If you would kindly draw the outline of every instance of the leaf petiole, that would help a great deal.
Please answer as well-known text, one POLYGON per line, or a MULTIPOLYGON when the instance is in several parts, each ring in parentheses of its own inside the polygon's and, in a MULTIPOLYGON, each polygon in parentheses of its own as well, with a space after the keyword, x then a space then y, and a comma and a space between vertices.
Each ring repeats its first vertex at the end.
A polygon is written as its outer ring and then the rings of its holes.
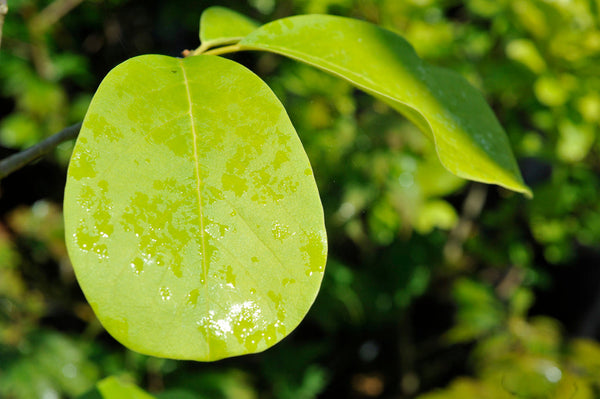
POLYGON ((210 45, 208 45, 204 43, 202 43, 199 47, 194 50, 187 53, 186 57, 189 56, 193 56, 202 54, 210 48, 210 45))
POLYGON ((228 45, 220 47, 213 48, 209 45, 204 45, 204 44, 200 46, 196 49, 192 51, 185 50, 183 53, 185 57, 201 55, 201 54, 214 55, 218 55, 231 53, 240 51, 242 50, 241 46, 236 43, 234 44, 228 45))
POLYGON ((242 46, 238 44, 233 44, 235 45, 232 45, 221 47, 216 48, 203 52, 203 54, 210 55, 219 55, 231 53, 238 52, 243 50, 242 46))

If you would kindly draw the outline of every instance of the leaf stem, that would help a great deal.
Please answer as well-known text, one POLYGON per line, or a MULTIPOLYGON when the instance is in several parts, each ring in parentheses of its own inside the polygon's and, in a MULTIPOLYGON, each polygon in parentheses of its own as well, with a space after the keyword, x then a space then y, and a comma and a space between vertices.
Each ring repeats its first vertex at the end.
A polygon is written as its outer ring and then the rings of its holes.
POLYGON ((238 44, 233 44, 235 45, 231 45, 212 49, 205 52, 202 54, 209 55, 219 55, 243 51, 243 47, 242 46, 238 44))
POLYGON ((12 155, 0 161, 0 180, 19 169, 48 153, 62 143, 69 140, 76 138, 81 128, 81 123, 76 124, 68 127, 42 141, 27 149, 18 153, 12 155))
POLYGON ((189 52, 188 55, 189 56, 193 56, 202 54, 210 48, 210 46, 205 44, 206 43, 202 43, 199 47, 194 50, 189 52))
MULTIPOLYGON (((237 38, 231 38, 219 40, 215 40, 207 42, 203 42, 199 47, 194 50, 183 50, 184 57, 193 56, 204 54, 213 54, 213 56, 216 51, 217 55, 222 53, 216 50, 225 49, 229 49, 237 44, 243 37, 237 38)), ((238 50, 225 51, 229 52, 240 51, 238 50)))

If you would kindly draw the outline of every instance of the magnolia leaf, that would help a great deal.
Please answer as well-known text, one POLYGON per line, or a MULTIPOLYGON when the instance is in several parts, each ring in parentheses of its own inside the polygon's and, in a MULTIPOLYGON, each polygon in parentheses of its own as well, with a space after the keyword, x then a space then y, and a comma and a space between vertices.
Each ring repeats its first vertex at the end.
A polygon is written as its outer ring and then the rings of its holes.
POLYGON ((256 29, 259 25, 257 22, 243 15, 229 9, 218 6, 213 6, 208 8, 202 13, 200 21, 200 39, 203 49, 221 45, 235 43, 256 29))
POLYGON ((113 69, 102 82, 88 110, 69 165, 64 204, 67 247, 81 288, 102 324, 115 338, 132 350, 155 356, 206 361, 262 351, 283 338, 297 326, 313 302, 320 286, 326 259, 326 240, 322 208, 311 168, 300 141, 282 105, 262 80, 237 63, 217 57, 204 55, 180 59, 156 55, 146 55, 130 59, 113 69))
POLYGON ((341 17, 321 15, 305 15, 281 19, 259 27, 239 42, 240 49, 267 51, 283 55, 306 63, 342 78, 387 103, 403 114, 434 140, 438 156, 444 167, 457 176, 477 181, 496 184, 531 196, 531 190, 524 184, 505 133, 480 92, 459 75, 451 71, 427 65, 417 55, 409 43, 399 35, 366 22, 341 17))

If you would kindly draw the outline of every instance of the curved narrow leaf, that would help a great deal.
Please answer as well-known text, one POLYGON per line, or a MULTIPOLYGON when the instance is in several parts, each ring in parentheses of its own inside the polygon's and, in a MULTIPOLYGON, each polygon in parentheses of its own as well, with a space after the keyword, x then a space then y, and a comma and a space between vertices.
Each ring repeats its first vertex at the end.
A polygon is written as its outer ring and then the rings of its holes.
POLYGON ((243 15, 229 9, 218 6, 213 6, 208 8, 202 13, 200 21, 200 40, 203 48, 207 48, 222 45, 234 43, 250 33, 260 25, 257 22, 243 15))
POLYGON ((479 91, 474 88, 463 78, 451 71, 427 65, 416 54, 411 46, 401 36, 366 22, 339 17, 320 15, 306 15, 281 19, 260 27, 239 42, 242 49, 274 52, 309 64, 340 77, 386 102, 410 119, 424 132, 433 138, 441 162, 451 172, 460 177, 483 182, 497 184, 516 191, 531 195, 529 188, 524 185, 505 133, 479 91))
POLYGON ((113 69, 102 82, 88 110, 69 167, 65 196, 65 225, 68 250, 82 290, 105 328, 119 341, 133 350, 156 356, 203 361, 261 351, 279 341, 299 324, 311 305, 320 286, 326 258, 326 241, 322 208, 309 161, 283 107, 265 83, 239 64, 214 56, 199 56, 182 59, 153 55, 132 58, 113 69))

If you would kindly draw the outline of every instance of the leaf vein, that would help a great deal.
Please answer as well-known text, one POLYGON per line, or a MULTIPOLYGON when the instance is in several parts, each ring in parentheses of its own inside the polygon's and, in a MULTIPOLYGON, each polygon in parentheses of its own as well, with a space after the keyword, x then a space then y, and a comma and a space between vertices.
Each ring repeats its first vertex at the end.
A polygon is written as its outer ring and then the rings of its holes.
MULTIPOLYGON (((202 191, 201 193, 202 183, 200 175, 198 152, 197 134, 193 112, 193 104, 191 96, 189 80, 183 64, 183 60, 179 60, 179 64, 182 71, 184 81, 184 85, 186 89, 187 98, 189 105, 188 112, 190 120, 193 142, 193 151, 196 179, 196 186, 198 198, 198 215, 200 227, 202 254, 202 263, 203 285, 205 286, 206 308, 206 315, 209 316, 208 301, 208 275, 206 253, 206 240, 204 228, 202 201, 202 191)), ((210 337, 207 336, 207 356, 210 360, 210 337)), ((206 329, 208 335, 210 334, 210 329, 206 329)))

